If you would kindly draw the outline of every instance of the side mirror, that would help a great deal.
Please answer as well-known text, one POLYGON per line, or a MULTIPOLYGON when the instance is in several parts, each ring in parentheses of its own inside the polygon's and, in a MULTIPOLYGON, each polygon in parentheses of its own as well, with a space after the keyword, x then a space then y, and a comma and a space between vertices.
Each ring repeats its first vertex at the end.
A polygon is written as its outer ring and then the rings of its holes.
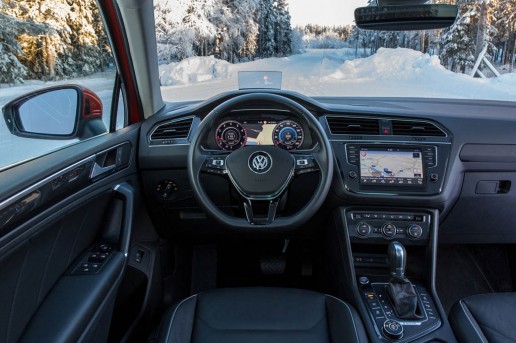
POLYGON ((42 89, 26 94, 11 101, 3 107, 3 115, 8 128, 12 134, 21 137, 45 139, 84 139, 108 132, 102 120, 103 107, 100 98, 92 91, 84 87, 76 85, 63 85, 42 89))
POLYGON ((421 0, 383 0, 378 2, 379 6, 360 7, 355 10, 355 21, 358 28, 371 30, 392 31, 425 30, 444 28, 453 25, 458 15, 458 8, 456 5, 440 4, 421 4, 421 0))

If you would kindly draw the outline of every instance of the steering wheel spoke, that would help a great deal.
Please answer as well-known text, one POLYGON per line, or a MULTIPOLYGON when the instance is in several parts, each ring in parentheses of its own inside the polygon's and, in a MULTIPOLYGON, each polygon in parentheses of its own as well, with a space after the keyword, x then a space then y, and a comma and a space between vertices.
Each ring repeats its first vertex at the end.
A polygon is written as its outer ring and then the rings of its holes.
POLYGON ((295 159, 295 175, 299 175, 307 173, 319 171, 320 169, 318 160, 317 153, 306 153, 298 154, 296 153, 291 155, 293 155, 295 159))
POLYGON ((204 155, 204 159, 201 166, 200 170, 211 174, 222 175, 227 175, 227 167, 226 160, 229 154, 218 154, 216 155, 204 155))
POLYGON ((251 224, 256 225, 264 225, 271 224, 275 219, 279 201, 280 197, 276 198, 276 199, 268 201, 268 205, 267 214, 261 216, 257 215, 253 209, 252 200, 248 199, 244 203, 244 208, 246 216, 247 221, 251 224))

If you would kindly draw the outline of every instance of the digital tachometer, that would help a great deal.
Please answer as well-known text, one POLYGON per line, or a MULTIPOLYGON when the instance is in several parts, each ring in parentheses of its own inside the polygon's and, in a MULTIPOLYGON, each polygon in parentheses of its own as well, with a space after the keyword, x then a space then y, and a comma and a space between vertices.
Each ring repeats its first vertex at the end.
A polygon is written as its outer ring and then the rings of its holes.
POLYGON ((246 131, 239 122, 230 120, 231 121, 226 121, 219 125, 216 131, 215 138, 217 145, 221 148, 225 150, 235 150, 245 145, 247 137, 246 131))
POLYGON ((273 136, 272 136, 274 144, 277 146, 287 150, 291 150, 298 149, 302 145, 304 137, 304 132, 300 125, 294 121, 290 120, 285 120, 276 125, 273 131, 273 136))

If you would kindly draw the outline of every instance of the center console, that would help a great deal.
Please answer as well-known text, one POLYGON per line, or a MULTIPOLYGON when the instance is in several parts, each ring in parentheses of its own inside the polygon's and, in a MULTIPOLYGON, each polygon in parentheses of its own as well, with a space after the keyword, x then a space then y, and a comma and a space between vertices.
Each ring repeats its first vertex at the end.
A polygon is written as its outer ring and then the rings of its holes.
MULTIPOLYGON (((342 266, 337 262, 332 268, 347 276, 336 275, 335 284, 341 296, 354 299, 354 304, 361 314, 372 342, 456 342, 434 287, 436 254, 438 211, 429 209, 358 207, 340 207, 334 214, 335 227, 329 238, 334 249, 334 256, 343 256, 342 266)), ((427 180, 423 169, 422 180, 427 180)))

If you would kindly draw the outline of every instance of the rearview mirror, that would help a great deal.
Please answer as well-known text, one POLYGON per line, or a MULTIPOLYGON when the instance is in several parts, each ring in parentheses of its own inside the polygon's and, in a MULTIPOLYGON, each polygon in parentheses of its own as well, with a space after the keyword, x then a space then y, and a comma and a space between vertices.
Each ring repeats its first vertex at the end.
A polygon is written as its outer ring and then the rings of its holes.
POLYGON ((102 120, 102 102, 95 93, 84 87, 73 85, 64 85, 62 86, 50 87, 26 94, 7 103, 3 109, 4 118, 8 128, 13 135, 30 138, 49 139, 71 139, 75 138, 84 139, 108 132, 102 120))
MULTIPOLYGON (((458 7, 455 5, 441 4, 404 4, 392 5, 392 3, 402 3, 405 1, 395 0, 388 1, 384 0, 379 3, 388 5, 362 7, 355 9, 355 21, 358 28, 371 30, 390 31, 424 30, 444 28, 450 26, 455 22, 458 12, 458 7)), ((412 3, 417 2, 417 0, 411 0, 412 3)))

